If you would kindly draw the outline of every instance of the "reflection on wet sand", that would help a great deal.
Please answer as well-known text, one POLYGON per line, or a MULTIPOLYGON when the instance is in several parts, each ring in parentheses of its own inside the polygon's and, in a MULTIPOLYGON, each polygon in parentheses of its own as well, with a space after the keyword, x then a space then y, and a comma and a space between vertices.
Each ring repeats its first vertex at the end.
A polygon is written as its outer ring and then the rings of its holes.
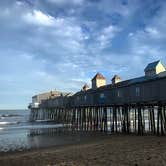
POLYGON ((107 135, 106 134, 102 134, 99 132, 93 132, 71 131, 67 130, 64 128, 47 128, 43 129, 31 129, 28 134, 28 144, 33 148, 49 147, 59 145, 64 145, 76 143, 93 140, 100 139, 103 135, 107 135))
POLYGON ((102 134, 99 132, 93 132, 87 131, 89 132, 67 130, 66 128, 62 127, 55 127, 55 123, 52 128, 49 126, 51 128, 41 128, 41 126, 38 127, 40 128, 23 128, 12 130, 3 131, 0 136, 0 151, 1 153, 15 151, 21 151, 31 149, 36 149, 55 146, 65 145, 83 142, 86 141, 101 139, 102 135, 106 135, 104 133, 102 134))

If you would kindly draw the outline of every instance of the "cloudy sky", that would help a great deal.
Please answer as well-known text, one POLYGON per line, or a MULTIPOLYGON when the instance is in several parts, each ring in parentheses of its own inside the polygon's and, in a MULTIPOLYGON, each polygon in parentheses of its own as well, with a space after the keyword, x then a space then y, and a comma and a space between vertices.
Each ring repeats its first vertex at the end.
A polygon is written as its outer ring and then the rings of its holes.
POLYGON ((57 89, 63 91, 70 91, 75 92, 81 88, 86 81, 88 84, 96 72, 101 72, 107 79, 108 84, 114 74, 120 75, 124 80, 130 78, 143 75, 143 71, 147 63, 160 59, 166 63, 166 1, 156 0, 87 0, 0 0, 0 108, 26 108, 31 99, 32 95, 53 89, 57 89))

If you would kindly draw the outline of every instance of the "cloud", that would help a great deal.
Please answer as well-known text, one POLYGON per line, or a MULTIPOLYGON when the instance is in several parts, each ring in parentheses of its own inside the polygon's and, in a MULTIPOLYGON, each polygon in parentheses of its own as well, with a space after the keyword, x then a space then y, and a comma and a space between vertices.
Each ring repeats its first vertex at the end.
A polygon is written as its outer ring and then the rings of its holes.
POLYGON ((4 106, 11 94, 16 94, 17 101, 15 107, 21 102, 21 107, 25 107, 30 100, 32 95, 55 88, 64 91, 71 91, 75 92, 81 89, 82 85, 86 82, 90 83, 90 79, 98 72, 102 72, 107 77, 109 83, 111 78, 114 74, 118 74, 125 79, 141 75, 143 75, 143 70, 148 62, 158 59, 162 59, 166 61, 165 55, 166 29, 165 25, 166 7, 166 3, 158 1, 154 4, 151 0, 142 3, 138 0, 121 0, 117 1, 109 0, 70 0, 49 0, 45 1, 37 0, 21 0, 17 1, 7 0, 5 1, 0 1, 0 23, 1 29, 0 34, 1 38, 0 53, 1 60, 0 63, 0 72, 1 76, 0 83, 0 89, 3 95, 0 96, 3 102, 0 102, 0 106, 4 106))
POLYGON ((50 2, 55 4, 59 6, 70 5, 70 4, 75 5, 81 5, 82 4, 84 0, 69 0, 71 1, 65 0, 47 0, 50 2))
POLYGON ((26 13, 23 17, 24 18, 26 22, 37 25, 50 26, 54 25, 54 18, 52 16, 44 14, 44 13, 39 10, 34 10, 30 13, 26 13))
POLYGON ((98 37, 97 38, 98 42, 99 41, 101 49, 102 48, 104 48, 108 46, 108 45, 111 46, 111 44, 112 40, 115 36, 120 30, 120 28, 110 25, 110 26, 103 28, 101 32, 100 32, 98 37))
POLYGON ((149 34, 151 36, 149 37, 156 38, 160 38, 161 34, 160 33, 156 28, 150 27, 146 27, 145 32, 149 34))

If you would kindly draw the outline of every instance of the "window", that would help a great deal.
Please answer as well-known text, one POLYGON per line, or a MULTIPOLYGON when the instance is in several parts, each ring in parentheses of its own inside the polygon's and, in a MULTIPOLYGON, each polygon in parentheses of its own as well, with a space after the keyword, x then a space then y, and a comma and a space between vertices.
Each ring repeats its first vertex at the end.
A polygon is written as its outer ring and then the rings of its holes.
POLYGON ((118 89, 117 94, 117 96, 120 97, 120 91, 118 89))
POLYGON ((101 93, 100 96, 100 98, 104 98, 105 97, 104 93, 101 93))
POLYGON ((117 97, 122 97, 122 92, 119 90, 117 90, 117 97))
POLYGON ((84 99, 85 102, 87 100, 87 96, 85 94, 84 99))
POLYGON ((106 101, 106 97, 104 93, 100 93, 99 99, 99 103, 102 104, 104 104, 106 101))
POLYGON ((136 87, 136 95, 137 97, 140 96, 140 87, 136 87))

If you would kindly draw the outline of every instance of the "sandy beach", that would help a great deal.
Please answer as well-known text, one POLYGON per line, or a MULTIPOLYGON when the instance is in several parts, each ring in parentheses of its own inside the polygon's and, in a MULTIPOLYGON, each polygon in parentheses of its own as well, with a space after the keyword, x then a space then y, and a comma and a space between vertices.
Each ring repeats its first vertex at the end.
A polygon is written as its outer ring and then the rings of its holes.
POLYGON ((103 136, 100 140, 97 139, 93 141, 92 140, 81 143, 75 144, 48 148, 19 152, 3 154, 0 158, 0 165, 3 166, 28 165, 26 166, 41 165, 55 165, 60 166, 58 165, 65 166, 84 166, 88 165, 90 166, 95 165, 108 166, 129 165, 136 166, 143 165, 166 166, 166 137, 148 136, 138 136, 116 135, 107 136, 103 136))

